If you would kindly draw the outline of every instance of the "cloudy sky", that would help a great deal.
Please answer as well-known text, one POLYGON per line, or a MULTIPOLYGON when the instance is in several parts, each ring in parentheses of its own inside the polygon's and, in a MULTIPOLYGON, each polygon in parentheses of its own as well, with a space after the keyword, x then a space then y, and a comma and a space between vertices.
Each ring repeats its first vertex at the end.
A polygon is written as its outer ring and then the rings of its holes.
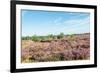
POLYGON ((35 34, 36 35, 43 35, 54 34, 56 35, 60 33, 61 32, 63 32, 65 34, 74 34, 85 33, 89 33, 90 31, 90 15, 89 13, 75 12, 64 12, 58 11, 60 12, 56 11, 58 12, 54 11, 44 11, 28 10, 22 10, 21 12, 21 16, 22 20, 21 18, 22 28, 22 36, 31 36, 35 34))

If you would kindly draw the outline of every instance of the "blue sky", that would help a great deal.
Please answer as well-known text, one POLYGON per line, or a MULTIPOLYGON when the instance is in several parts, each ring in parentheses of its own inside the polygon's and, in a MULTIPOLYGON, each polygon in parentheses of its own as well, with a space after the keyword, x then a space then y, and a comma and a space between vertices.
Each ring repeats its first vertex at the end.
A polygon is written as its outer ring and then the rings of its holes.
POLYGON ((90 31, 90 15, 89 13, 75 12, 66 12, 56 11, 58 12, 54 11, 41 11, 37 10, 39 11, 33 10, 22 10, 21 13, 22 22, 21 20, 22 26, 22 36, 26 36, 39 35, 43 35, 54 34, 56 35, 60 33, 61 32, 63 32, 65 34, 74 34, 85 33, 89 33, 90 31))

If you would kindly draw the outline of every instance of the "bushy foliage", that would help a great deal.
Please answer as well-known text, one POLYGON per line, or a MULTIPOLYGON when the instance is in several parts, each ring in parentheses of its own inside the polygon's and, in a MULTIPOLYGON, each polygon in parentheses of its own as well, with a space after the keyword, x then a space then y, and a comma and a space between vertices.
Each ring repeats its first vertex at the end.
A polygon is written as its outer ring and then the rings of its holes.
POLYGON ((57 37, 59 39, 63 38, 64 37, 64 33, 60 33, 57 37))
POLYGON ((37 42, 41 40, 38 36, 35 35, 31 37, 32 41, 33 41, 37 42))

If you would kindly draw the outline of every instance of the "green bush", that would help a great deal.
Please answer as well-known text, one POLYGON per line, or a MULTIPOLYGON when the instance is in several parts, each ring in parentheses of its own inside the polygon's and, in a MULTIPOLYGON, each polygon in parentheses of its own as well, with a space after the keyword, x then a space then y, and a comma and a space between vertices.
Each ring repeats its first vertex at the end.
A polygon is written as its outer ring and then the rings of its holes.
POLYGON ((31 39, 33 39, 31 40, 37 42, 41 40, 38 36, 34 35, 33 35, 31 39))
POLYGON ((59 39, 63 38, 64 37, 64 33, 60 33, 57 37, 59 39))

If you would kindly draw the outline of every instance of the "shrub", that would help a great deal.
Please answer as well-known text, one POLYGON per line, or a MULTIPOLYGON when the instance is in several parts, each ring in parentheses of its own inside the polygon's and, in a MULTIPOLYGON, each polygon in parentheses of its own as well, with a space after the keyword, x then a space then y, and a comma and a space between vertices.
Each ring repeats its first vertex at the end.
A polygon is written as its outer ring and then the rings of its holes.
POLYGON ((59 39, 63 38, 64 37, 64 33, 60 33, 57 37, 59 39))
POLYGON ((33 41, 37 42, 41 40, 38 36, 34 35, 33 37, 32 35, 32 41, 33 41))

